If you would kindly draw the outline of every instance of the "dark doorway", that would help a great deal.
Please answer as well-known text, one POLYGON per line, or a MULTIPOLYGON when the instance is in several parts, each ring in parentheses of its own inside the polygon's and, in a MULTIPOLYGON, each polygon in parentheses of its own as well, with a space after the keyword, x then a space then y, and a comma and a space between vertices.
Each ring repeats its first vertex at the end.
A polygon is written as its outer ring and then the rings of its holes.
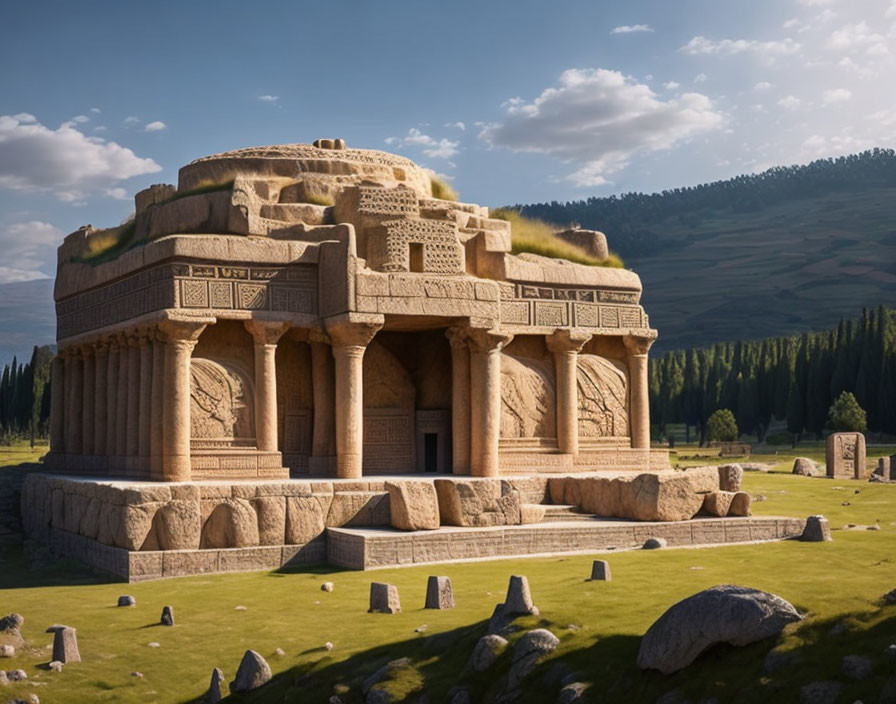
POLYGON ((424 271, 424 245, 421 243, 411 243, 409 246, 409 268, 410 272, 421 273, 424 271))
POLYGON ((438 433, 424 433, 424 472, 438 472, 438 433))

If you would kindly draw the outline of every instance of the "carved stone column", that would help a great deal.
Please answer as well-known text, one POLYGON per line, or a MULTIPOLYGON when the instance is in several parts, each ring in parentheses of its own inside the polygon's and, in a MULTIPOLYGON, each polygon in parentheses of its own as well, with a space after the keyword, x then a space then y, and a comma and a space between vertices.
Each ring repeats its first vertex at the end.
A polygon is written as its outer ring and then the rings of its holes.
POLYGON ((445 331, 451 347, 452 377, 452 404, 451 408, 452 454, 453 474, 470 475, 471 439, 471 413, 470 352, 465 329, 454 327, 445 331))
POLYGON ((629 413, 631 432, 631 443, 633 448, 650 448, 650 426, 648 372, 648 351, 654 340, 653 338, 628 335, 623 338, 625 345, 629 352, 628 362, 630 383, 630 409, 629 413))
POLYGON ((118 394, 119 390, 118 377, 120 354, 120 349, 117 338, 113 337, 109 342, 107 376, 106 399, 107 403, 106 430, 106 444, 107 466, 111 469, 116 461, 117 453, 117 435, 119 422, 117 410, 118 406, 118 394))
POLYGON ((558 330, 545 338, 548 349, 553 353, 555 363, 557 436, 558 449, 561 453, 577 455, 579 450, 577 361, 579 352, 591 336, 579 331, 558 330))
POLYGON ((83 370, 80 350, 70 349, 65 356, 66 400, 65 429, 65 446, 67 455, 78 455, 82 453, 83 441, 81 417, 82 416, 83 370))
POLYGON ((153 380, 153 347, 151 338, 144 332, 140 334, 138 342, 140 358, 138 428, 138 442, 137 453, 139 457, 139 469, 144 473, 148 469, 150 453, 150 437, 152 430, 151 399, 153 380))
MULTIPOLYGON (((309 338, 311 352, 313 405, 312 458, 330 458, 334 453, 334 399, 335 393, 334 382, 333 355, 330 349, 329 339, 326 335, 312 331, 309 338)), ((312 471, 320 471, 326 459, 312 461, 312 471)))
POLYGON ((128 468, 132 470, 136 468, 139 443, 139 426, 140 392, 141 387, 140 378, 140 358, 139 339, 137 335, 129 335, 128 340, 128 354, 127 358, 128 370, 127 409, 126 450, 128 468))
POLYGON ((128 412, 128 403, 130 374, 129 370, 130 364, 130 341, 123 334, 119 339, 116 406, 116 454, 119 472, 127 468, 127 462, 125 458, 127 454, 128 412))
POLYGON ((163 405, 162 479, 166 481, 188 481, 191 476, 190 450, 191 428, 190 408, 191 378, 190 362, 193 349, 206 323, 202 322, 167 320, 160 324, 160 330, 166 335, 165 350, 164 399, 163 405))
POLYGON ((277 343, 289 327, 289 323, 279 322, 268 322, 256 320, 246 320, 243 324, 253 337, 254 343, 255 373, 255 418, 257 447, 259 451, 270 452, 278 450, 277 389, 276 376, 276 363, 275 359, 277 343))
POLYGON ((91 456, 95 454, 94 441, 95 443, 94 418, 95 376, 95 362, 93 348, 86 344, 82 349, 82 366, 83 364, 81 421, 82 429, 82 455, 91 456))
POLYGON ((95 345, 94 350, 94 404, 92 412, 93 416, 94 438, 94 454, 98 456, 106 455, 107 419, 108 369, 109 365, 108 356, 109 349, 106 341, 102 340, 95 345))
POLYGON ((152 358, 150 406, 150 476, 154 479, 159 480, 163 479, 163 415, 165 368, 165 340, 161 333, 154 331, 151 342, 152 346, 152 358))
POLYGON ((64 439, 65 393, 65 363, 61 354, 57 354, 53 359, 51 365, 51 404, 50 427, 50 449, 55 454, 65 453, 64 439))
POLYGON ((492 332, 480 329, 471 329, 469 335, 471 354, 471 475, 476 476, 497 476, 499 472, 499 454, 501 399, 501 366, 500 357, 501 349, 513 339, 512 335, 492 332))
POLYGON ((343 322, 326 327, 332 341, 332 350, 335 362, 335 404, 337 467, 337 478, 358 478, 362 476, 363 454, 363 356, 367 346, 381 327, 383 323, 365 322, 343 322))

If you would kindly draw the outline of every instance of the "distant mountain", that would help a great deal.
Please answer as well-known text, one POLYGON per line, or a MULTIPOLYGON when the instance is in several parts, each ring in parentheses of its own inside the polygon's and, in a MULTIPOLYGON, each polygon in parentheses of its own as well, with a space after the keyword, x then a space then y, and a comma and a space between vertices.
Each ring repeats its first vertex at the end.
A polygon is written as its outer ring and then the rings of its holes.
POLYGON ((877 149, 852 156, 817 161, 805 166, 777 167, 759 174, 653 194, 636 193, 571 202, 510 206, 529 216, 564 225, 572 222, 606 233, 609 244, 641 277, 644 287, 643 302, 653 326, 659 330, 658 351, 728 341, 766 338, 828 327, 858 314, 862 308, 896 302, 896 152, 877 149))
POLYGON ((34 345, 55 344, 55 308, 53 298, 53 279, 41 279, 32 281, 0 284, 0 368, 11 361, 15 354, 21 362, 30 360, 34 345))

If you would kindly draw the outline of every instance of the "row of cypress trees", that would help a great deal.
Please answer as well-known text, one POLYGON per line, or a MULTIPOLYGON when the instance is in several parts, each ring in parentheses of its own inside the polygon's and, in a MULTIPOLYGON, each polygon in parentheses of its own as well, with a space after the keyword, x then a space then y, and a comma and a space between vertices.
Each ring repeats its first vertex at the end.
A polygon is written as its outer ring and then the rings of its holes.
POLYGON ((669 352, 651 360, 650 393, 651 417, 658 435, 666 437, 666 425, 684 422, 690 442, 690 426, 695 428, 701 441, 705 441, 707 420, 716 409, 725 408, 733 410, 740 431, 763 440, 773 419, 786 420, 786 427, 796 440, 808 432, 820 439, 826 426, 828 409, 842 391, 852 392, 867 415, 869 432, 896 435, 896 310, 881 306, 864 310, 860 319, 841 320, 836 329, 757 341, 742 341, 669 352))
POLYGON ((33 443, 36 438, 47 436, 49 428, 50 398, 50 367, 54 351, 48 346, 34 346, 30 362, 22 364, 14 357, 11 364, 6 364, 0 377, 0 438, 7 442, 16 437, 29 437, 33 443))

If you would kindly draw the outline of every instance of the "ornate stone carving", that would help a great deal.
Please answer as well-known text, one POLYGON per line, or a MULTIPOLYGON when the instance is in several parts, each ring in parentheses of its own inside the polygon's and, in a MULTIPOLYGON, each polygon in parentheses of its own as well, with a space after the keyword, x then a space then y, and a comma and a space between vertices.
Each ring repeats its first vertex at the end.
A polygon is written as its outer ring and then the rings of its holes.
POLYGON ((501 416, 500 435, 504 438, 525 438, 556 437, 556 395, 553 371, 550 365, 542 361, 501 353, 501 416))
POLYGON ((628 431, 627 374, 623 364, 596 355, 579 354, 577 374, 579 409, 579 435, 586 438, 626 436, 628 431))
POLYGON ((249 375, 233 364, 204 358, 193 358, 191 362, 191 429, 192 445, 200 447, 218 447, 245 443, 254 437, 253 420, 254 416, 253 403, 254 390, 249 375))

